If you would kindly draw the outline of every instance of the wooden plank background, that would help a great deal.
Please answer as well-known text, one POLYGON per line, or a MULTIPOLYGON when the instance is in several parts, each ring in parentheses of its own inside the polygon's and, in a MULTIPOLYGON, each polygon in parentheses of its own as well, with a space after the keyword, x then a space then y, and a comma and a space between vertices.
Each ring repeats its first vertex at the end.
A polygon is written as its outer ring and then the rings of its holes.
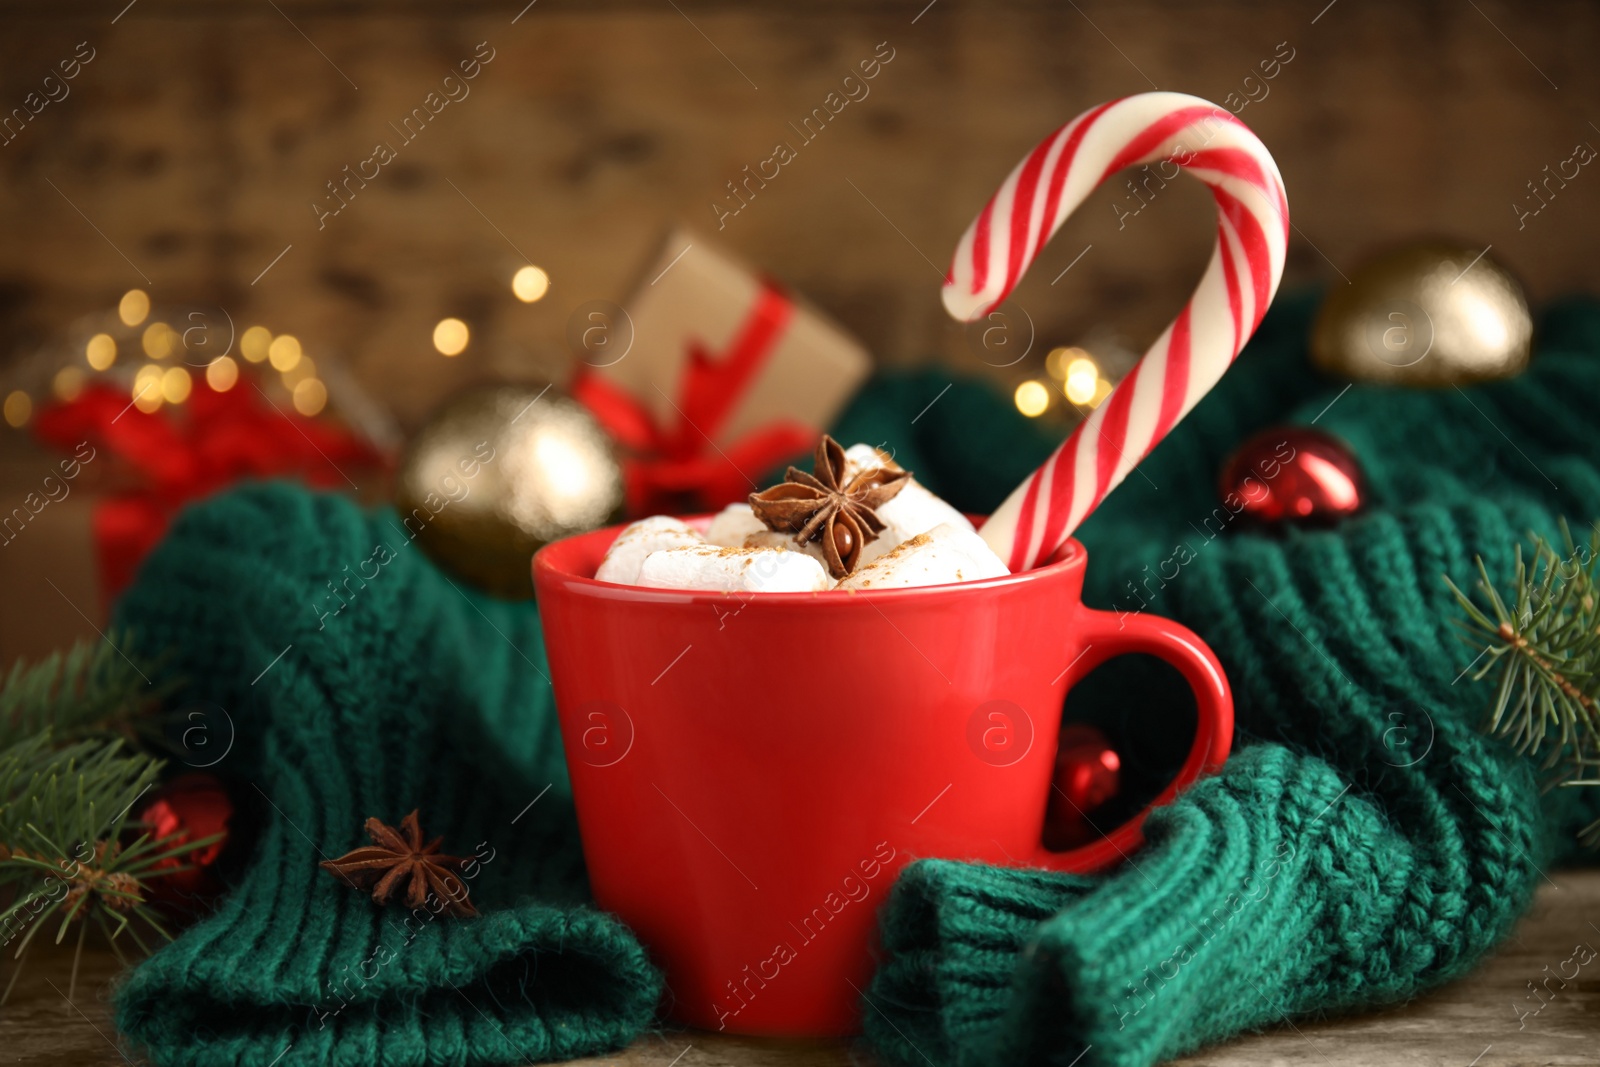
POLYGON ((145 282, 158 303, 217 301, 237 320, 295 332, 320 362, 338 357, 408 424, 448 389, 478 377, 562 370, 567 316, 585 300, 621 300, 670 220, 686 220, 807 293, 863 337, 887 365, 936 359, 1010 381, 1036 371, 1045 349, 1106 325, 1142 347, 1176 311, 1209 253, 1211 214, 1197 182, 1176 183, 1118 230, 1119 191, 1103 189, 1059 236, 1017 295, 1039 331, 1033 356, 1006 371, 989 371, 938 306, 938 278, 961 231, 1011 165, 1047 131, 1097 101, 1158 86, 1212 97, 1257 95, 1241 113, 1279 158, 1296 220, 1287 284, 1339 283, 1371 249, 1417 234, 1444 233, 1493 248, 1542 299, 1600 283, 1593 222, 1600 177, 1583 172, 1521 228, 1511 204, 1581 141, 1600 145, 1594 55, 1600 11, 1579 1, 1520 8, 1494 0, 1153 3, 815 2, 785 5, 551 0, 441 4, 314 0, 217 4, 178 0, 95 0, 85 5, 11 4, 0 18, 0 111, 22 105, 85 42, 95 58, 0 149, 0 329, 12 353, 58 338, 68 322, 145 282), (895 57, 811 144, 789 130, 883 42, 895 57), (482 42, 495 58, 408 144, 390 130, 482 42), (798 154, 719 234, 713 203, 782 139, 798 154), (398 155, 320 230, 312 203, 384 140, 398 155), (453 361, 431 351, 431 324, 452 313, 473 324, 474 346, 453 361), (514 302, 506 281, 525 259, 548 269, 554 287, 539 305, 514 302), (1264 61, 1293 52, 1271 81, 1247 80, 1264 61), (1057 285, 1054 279, 1087 245, 1093 247, 1057 285))

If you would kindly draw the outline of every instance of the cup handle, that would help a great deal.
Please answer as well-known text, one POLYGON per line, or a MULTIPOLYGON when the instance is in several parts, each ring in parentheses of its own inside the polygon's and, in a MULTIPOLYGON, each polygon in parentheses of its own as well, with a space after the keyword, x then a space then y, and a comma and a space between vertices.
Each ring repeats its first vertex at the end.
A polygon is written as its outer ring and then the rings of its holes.
MULTIPOLYGON (((1184 763, 1171 783, 1138 814, 1099 840, 1060 853, 1045 849, 1041 843, 1033 860, 1039 866, 1082 872, 1113 864, 1143 843, 1142 823, 1152 809, 1168 803, 1198 778, 1221 767, 1231 749, 1234 721, 1233 702, 1229 683, 1215 654, 1196 634, 1173 620, 1147 614, 1121 614, 1081 608, 1073 624, 1085 640, 1085 648, 1066 673, 1065 693, 1097 667, 1116 656, 1139 652, 1156 656, 1177 669, 1193 691, 1198 711, 1194 741, 1184 763)), ((1053 776, 1054 760, 1048 765, 1053 776)))

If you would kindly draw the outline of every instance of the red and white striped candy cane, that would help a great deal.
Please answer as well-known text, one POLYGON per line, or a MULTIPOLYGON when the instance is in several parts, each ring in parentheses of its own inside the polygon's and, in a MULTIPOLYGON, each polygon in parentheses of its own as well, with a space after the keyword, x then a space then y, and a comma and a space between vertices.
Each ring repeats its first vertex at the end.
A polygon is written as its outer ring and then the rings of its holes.
POLYGON ((1104 104, 1083 113, 1045 139, 1013 171, 961 238, 941 293, 946 310, 958 320, 973 321, 988 313, 1009 294, 1050 236, 1101 182, 1127 167, 1169 160, 1210 186, 1218 209, 1217 245, 1207 268, 1190 301, 1125 378, 1037 471, 1016 488, 981 530, 984 539, 1015 572, 1051 558, 1075 528, 1221 377, 1258 325, 1277 288, 1283 268, 1289 224, 1286 197, 1277 165, 1256 136, 1227 110, 1195 96, 1153 91, 1104 104))

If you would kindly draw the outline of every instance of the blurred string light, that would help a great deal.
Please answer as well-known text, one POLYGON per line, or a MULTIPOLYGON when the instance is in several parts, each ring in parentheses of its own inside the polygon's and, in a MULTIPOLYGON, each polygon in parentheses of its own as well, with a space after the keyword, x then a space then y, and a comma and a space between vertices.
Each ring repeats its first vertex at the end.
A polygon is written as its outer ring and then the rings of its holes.
POLYGON ((268 358, 273 368, 281 373, 293 370, 302 358, 302 350, 299 340, 292 335, 282 334, 272 339, 268 349, 268 358))
POLYGON ((468 327, 461 319, 451 317, 439 321, 433 329, 433 343, 438 352, 448 357, 457 356, 467 348, 470 336, 468 327))
POLYGON ((1045 362, 1046 370, 1050 377, 1058 381, 1064 380, 1066 376, 1066 365, 1075 358, 1085 357, 1089 354, 1079 347, 1055 347, 1047 354, 1045 362))
POLYGON ((163 400, 174 405, 182 404, 190 395, 192 388, 192 381, 186 369, 180 365, 164 370, 161 379, 161 392, 163 400))
POLYGON ((314 416, 321 412, 327 401, 327 391, 323 382, 315 377, 302 380, 293 389, 292 398, 295 409, 302 415, 309 417, 314 416))
POLYGON ((1114 384, 1101 375, 1098 364, 1086 349, 1075 346, 1063 346, 1051 350, 1046 357, 1046 370, 1050 377, 1061 383, 1061 392, 1069 402, 1079 407, 1097 408, 1113 390, 1114 384))
POLYGON ((154 364, 144 364, 136 373, 130 389, 130 397, 137 408, 143 413, 151 413, 159 409, 163 402, 163 368, 154 364))
POLYGON ((21 390, 15 390, 5 397, 3 408, 4 420, 13 428, 20 428, 27 424, 32 415, 32 401, 30 395, 21 390))
POLYGON ((517 270, 512 280, 512 290, 517 299, 525 303, 531 303, 540 300, 547 292, 550 284, 548 274, 538 266, 528 265, 517 270))
POLYGON ((153 359, 164 359, 173 353, 177 340, 175 332, 166 322, 157 321, 150 324, 142 334, 142 346, 146 355, 153 359))
POLYGON ((1093 360, 1085 357, 1071 359, 1067 366, 1062 388, 1064 394, 1069 401, 1077 405, 1086 405, 1093 399, 1099 379, 1098 367, 1093 360))
MULTIPOLYGON (((291 334, 274 335, 266 326, 254 325, 240 333, 238 358, 223 354, 212 359, 201 369, 167 363, 184 345, 176 329, 162 320, 147 322, 153 306, 143 290, 130 290, 121 297, 116 310, 123 326, 130 328, 136 340, 123 342, 125 348, 148 358, 134 373, 128 394, 139 411, 152 414, 165 405, 182 405, 192 397, 197 375, 203 375, 205 386, 217 393, 227 392, 239 384, 245 363, 270 364, 291 396, 293 407, 301 416, 312 417, 322 413, 330 397, 314 361, 305 354, 299 340, 291 334)), ((109 371, 119 358, 119 341, 110 332, 91 335, 82 351, 90 371, 109 371)), ((68 402, 80 396, 90 376, 79 364, 59 369, 51 384, 56 397, 68 402)), ((458 319, 445 319, 436 329, 436 344, 451 355, 466 349, 467 327, 458 319)), ((4 399, 4 419, 14 427, 24 426, 33 416, 33 400, 20 389, 4 399)), ((521 298, 539 300, 548 289, 548 277, 536 267, 520 271, 513 285, 521 298)))
POLYGON ((245 359, 253 363, 259 363, 267 359, 272 337, 271 333, 267 328, 258 325, 247 328, 240 337, 240 352, 245 359))
POLYGON ((116 340, 106 333, 98 333, 88 340, 85 350, 86 361, 93 370, 102 371, 109 369, 116 360, 117 350, 116 340))
POLYGON ((1031 418, 1042 415, 1049 405, 1050 391, 1039 381, 1030 379, 1019 384, 1014 391, 1014 403, 1020 413, 1031 418))
POLYGON ((82 369, 74 364, 60 368, 53 378, 52 386, 55 396, 62 401, 70 402, 78 398, 83 389, 86 376, 82 369))
POLYGON ((209 363, 205 373, 207 384, 214 392, 226 392, 236 384, 239 376, 239 365, 229 356, 218 356, 209 363))
POLYGON ((141 290, 135 289, 127 292, 121 297, 118 307, 118 315, 124 325, 131 327, 138 326, 149 315, 150 303, 148 295, 141 290))

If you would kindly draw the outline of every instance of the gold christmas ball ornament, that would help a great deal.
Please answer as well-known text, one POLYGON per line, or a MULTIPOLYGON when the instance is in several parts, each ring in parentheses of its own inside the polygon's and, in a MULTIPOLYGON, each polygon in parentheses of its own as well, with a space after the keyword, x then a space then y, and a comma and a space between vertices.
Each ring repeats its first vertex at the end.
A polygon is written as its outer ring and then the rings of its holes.
POLYGON ((510 384, 472 388, 453 397, 434 413, 408 445, 397 476, 396 505, 405 534, 445 570, 487 592, 512 599, 532 598, 531 557, 538 548, 552 540, 600 527, 618 515, 623 499, 622 475, 610 439, 586 408, 552 386, 510 384))
POLYGON ((1438 241, 1407 245, 1366 262, 1351 275, 1349 286, 1332 286, 1312 328, 1311 351, 1314 364, 1324 371, 1356 381, 1427 387, 1453 385, 1514 376, 1526 368, 1531 352, 1532 322, 1526 297, 1518 280, 1482 248, 1438 241))

